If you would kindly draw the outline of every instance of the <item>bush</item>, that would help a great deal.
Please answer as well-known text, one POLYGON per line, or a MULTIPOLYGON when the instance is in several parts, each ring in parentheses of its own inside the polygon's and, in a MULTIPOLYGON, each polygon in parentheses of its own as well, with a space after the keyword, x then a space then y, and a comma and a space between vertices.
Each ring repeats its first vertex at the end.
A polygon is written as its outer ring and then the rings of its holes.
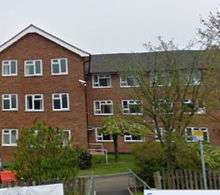
POLYGON ((136 145, 133 149, 133 153, 135 158, 136 171, 141 178, 144 179, 151 187, 153 184, 153 173, 157 171, 159 171, 165 167, 165 160, 164 149, 162 148, 160 143, 154 142, 144 142, 146 143, 136 145))
POLYGON ((83 170, 84 169, 88 169, 92 167, 92 155, 87 151, 82 149, 78 149, 78 160, 79 168, 83 170))
POLYGON ((13 168, 16 172, 19 178, 25 181, 30 182, 34 181, 40 183, 47 181, 72 179, 76 176, 78 169, 78 158, 76 149, 69 144, 64 146, 64 136, 63 130, 49 127, 43 124, 37 124, 31 129, 22 129, 19 138, 18 142, 18 146, 15 153, 15 161, 13 165, 13 168))

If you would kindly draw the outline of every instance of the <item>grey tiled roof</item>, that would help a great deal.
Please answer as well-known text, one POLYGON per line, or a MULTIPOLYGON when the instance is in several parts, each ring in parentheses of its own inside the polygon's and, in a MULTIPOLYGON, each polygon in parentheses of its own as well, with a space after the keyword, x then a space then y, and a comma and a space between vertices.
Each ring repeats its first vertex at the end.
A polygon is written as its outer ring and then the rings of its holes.
MULTIPOLYGON (((161 67, 159 68, 169 69, 169 65, 170 61, 168 62, 166 57, 168 53, 164 52, 150 52, 146 53, 137 53, 107 54, 103 54, 91 55, 91 59, 90 64, 88 68, 88 72, 92 74, 93 73, 115 73, 126 70, 129 66, 130 67, 134 68, 135 66, 139 66, 148 71, 155 69, 156 66, 161 67)), ((185 68, 191 66, 192 66, 193 62, 202 66, 206 63, 206 59, 205 55, 203 51, 186 50, 183 50, 179 51, 170 51, 168 55, 171 59, 176 61, 175 64, 178 64, 180 68, 185 68)))

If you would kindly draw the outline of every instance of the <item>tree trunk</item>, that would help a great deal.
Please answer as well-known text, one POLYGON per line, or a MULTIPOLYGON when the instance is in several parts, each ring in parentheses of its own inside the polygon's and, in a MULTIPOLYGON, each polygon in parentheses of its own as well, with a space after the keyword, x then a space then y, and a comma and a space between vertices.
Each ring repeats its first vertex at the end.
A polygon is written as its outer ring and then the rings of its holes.
POLYGON ((113 135, 114 151, 115 158, 115 162, 119 161, 118 160, 118 136, 117 135, 113 135))

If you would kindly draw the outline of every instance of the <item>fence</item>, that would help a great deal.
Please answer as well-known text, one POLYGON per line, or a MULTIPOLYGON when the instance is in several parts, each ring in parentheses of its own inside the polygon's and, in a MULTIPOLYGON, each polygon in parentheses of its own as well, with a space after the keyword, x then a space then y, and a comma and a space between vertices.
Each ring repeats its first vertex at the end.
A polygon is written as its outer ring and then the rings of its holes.
POLYGON ((138 176, 131 170, 129 170, 128 181, 128 189, 130 193, 130 194, 135 195, 143 194, 145 189, 150 189, 150 187, 138 176))
MULTIPOLYGON (((170 170, 168 171, 163 171, 154 173, 154 179, 155 187, 158 189, 204 189, 204 185, 202 173, 201 171, 193 170, 170 170)), ((208 189, 220 189, 220 172, 218 171, 214 171, 208 170, 207 173, 207 185, 208 189)))

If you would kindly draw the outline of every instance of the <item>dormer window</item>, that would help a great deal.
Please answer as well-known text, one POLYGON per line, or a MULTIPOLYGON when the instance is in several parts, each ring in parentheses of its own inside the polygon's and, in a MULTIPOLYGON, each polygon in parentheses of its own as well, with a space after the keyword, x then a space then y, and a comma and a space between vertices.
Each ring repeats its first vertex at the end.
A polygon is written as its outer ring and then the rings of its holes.
POLYGON ((93 87, 94 88, 110 88, 111 86, 111 76, 110 74, 106 74, 104 75, 93 75, 92 79, 93 87))
POLYGON ((17 60, 6 60, 2 61, 2 76, 16 76, 17 74, 17 60))
POLYGON ((120 87, 137 87, 139 86, 138 81, 136 77, 131 75, 121 75, 120 78, 120 87))
POLYGON ((52 59, 51 62, 51 74, 54 75, 64 75, 68 74, 68 60, 65 58, 61 58, 59 59, 52 59))

